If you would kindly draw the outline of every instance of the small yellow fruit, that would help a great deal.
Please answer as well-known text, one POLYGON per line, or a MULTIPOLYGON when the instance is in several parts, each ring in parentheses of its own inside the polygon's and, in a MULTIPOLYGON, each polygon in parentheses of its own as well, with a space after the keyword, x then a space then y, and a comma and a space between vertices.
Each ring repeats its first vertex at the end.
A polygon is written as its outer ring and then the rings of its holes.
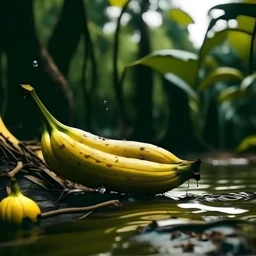
POLYGON ((9 195, 1 201, 0 206, 0 220, 2 223, 17 227, 21 227, 23 223, 24 220, 28 220, 32 223, 33 223, 37 222, 39 215, 40 217, 41 211, 39 207, 34 201, 27 197, 22 194, 20 190, 16 180, 12 178, 11 183, 11 191, 9 195))

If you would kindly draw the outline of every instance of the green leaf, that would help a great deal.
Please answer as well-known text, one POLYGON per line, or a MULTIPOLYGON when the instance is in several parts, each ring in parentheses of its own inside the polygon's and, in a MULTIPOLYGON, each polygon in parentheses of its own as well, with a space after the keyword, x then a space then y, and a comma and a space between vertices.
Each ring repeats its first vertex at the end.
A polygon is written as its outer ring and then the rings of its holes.
MULTIPOLYGON (((243 31, 249 33, 247 32, 251 32, 251 21, 250 24, 246 24, 246 20, 242 18, 239 17, 239 15, 247 16, 256 18, 256 5, 254 4, 242 3, 228 3, 230 4, 225 4, 217 5, 211 8, 208 13, 211 17, 211 13, 215 10, 219 9, 224 11, 224 14, 216 18, 212 18, 208 26, 205 36, 203 45, 206 44, 208 33, 215 25, 218 20, 222 19, 224 20, 237 19, 238 23, 240 20, 240 25, 238 24, 238 26, 237 30, 243 31)), ((223 41, 223 36, 225 40, 225 30, 227 33, 227 29, 218 33, 215 33, 219 36, 216 38, 214 38, 214 40, 207 44, 211 44, 209 46, 205 46, 203 50, 201 48, 200 55, 200 61, 199 61, 201 64, 201 61, 209 51, 209 49, 211 49, 222 41, 223 41), (210 46, 213 45, 213 47, 210 46)), ((229 30, 232 28, 228 28, 229 30)))
POLYGON ((243 139, 239 145, 236 149, 237 153, 238 152, 246 151, 248 148, 252 147, 255 147, 256 145, 256 135, 251 135, 243 139))
POLYGON ((127 68, 132 67, 138 65, 144 65, 149 67, 163 74, 167 73, 171 73, 183 79, 187 84, 193 85, 195 81, 197 66, 197 62, 198 58, 196 54, 186 51, 173 49, 167 50, 162 50, 156 51, 128 65, 127 68))
POLYGON ((234 79, 238 80, 242 80, 243 78, 243 73, 238 70, 234 68, 228 67, 221 67, 219 68, 218 68, 209 73, 202 81, 199 86, 199 90, 202 91, 208 88, 218 81, 234 79))
POLYGON ((228 20, 237 18, 240 15, 248 16, 252 17, 256 17, 256 6, 255 4, 245 3, 229 3, 227 4, 222 4, 214 6, 208 11, 208 13, 211 17, 211 12, 214 10, 222 10, 226 13, 221 16, 221 19, 225 19, 228 20))
POLYGON ((256 73, 254 73, 244 78, 240 86, 241 91, 244 92, 248 92, 249 89, 253 83, 254 81, 255 83, 256 77, 256 73))
POLYGON ((249 89, 253 83, 256 79, 256 73, 253 74, 248 76, 243 79, 240 85, 241 86, 232 86, 228 88, 227 88, 220 93, 218 99, 219 103, 222 103, 228 101, 235 101, 244 98, 249 95, 249 89))
POLYGON ((164 78, 170 82, 170 83, 175 85, 185 92, 188 97, 188 103, 190 110, 190 114, 196 134, 200 135, 202 130, 201 114, 200 101, 199 97, 195 90, 181 78, 171 73, 164 74, 164 78))
POLYGON ((250 49, 251 40, 252 34, 245 30, 241 31, 242 30, 233 30, 228 33, 228 40, 230 47, 232 47, 243 60, 248 61, 249 61, 250 49))
POLYGON ((202 46, 199 53, 199 64, 200 66, 204 59, 209 53, 209 52, 217 46, 221 44, 227 39, 232 43, 232 47, 240 46, 240 47, 244 48, 248 47, 248 48, 245 50, 249 52, 249 48, 246 44, 246 47, 243 42, 242 44, 241 38, 244 38, 243 35, 247 36, 249 39, 251 36, 251 34, 245 30, 241 30, 230 28, 223 30, 215 33, 212 37, 206 37, 202 46), (241 43, 235 43, 239 41, 241 43))
POLYGON ((242 98, 244 95, 239 86, 231 86, 221 91, 218 97, 218 102, 222 104, 223 103, 228 101, 230 102, 235 101, 242 98))
POLYGON ((255 18, 253 17, 251 17, 240 15, 236 18, 237 23, 238 23, 236 28, 240 30, 246 31, 250 34, 252 34, 254 28, 255 18))
POLYGON ((206 35, 212 28, 213 28, 217 21, 221 19, 226 20, 235 19, 240 15, 242 15, 256 18, 256 6, 255 4, 241 3, 230 3, 228 4, 223 4, 217 5, 211 8, 208 13, 211 17, 211 13, 215 10, 223 10, 224 12, 224 14, 214 19, 212 19, 207 29, 206 35))
POLYGON ((171 9, 173 10, 169 11, 169 16, 171 19, 172 20, 183 26, 186 26, 190 24, 194 23, 194 21, 190 15, 184 11, 180 9, 171 9))
POLYGON ((216 33, 211 37, 205 37, 202 47, 200 48, 199 55, 199 63, 201 64, 205 58, 209 53, 211 50, 225 41, 227 37, 228 33, 227 29, 216 33))
POLYGON ((193 99, 195 102, 199 103, 199 99, 197 94, 194 89, 181 78, 171 73, 166 73, 164 76, 164 78, 173 84, 174 84, 185 92, 189 98, 193 99))

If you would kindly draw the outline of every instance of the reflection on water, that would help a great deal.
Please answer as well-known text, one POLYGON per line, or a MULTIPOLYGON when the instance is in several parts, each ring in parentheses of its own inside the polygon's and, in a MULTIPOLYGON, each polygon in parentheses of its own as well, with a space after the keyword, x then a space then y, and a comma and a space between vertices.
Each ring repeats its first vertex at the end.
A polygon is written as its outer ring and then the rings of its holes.
MULTIPOLYGON (((195 181, 190 181, 188 189, 188 182, 162 196, 160 195, 153 199, 140 201, 135 199, 124 202, 124 208, 94 214, 81 221, 59 224, 41 229, 37 229, 25 234, 19 234, 12 240, 5 234, 1 236, 0 251, 13 255, 88 255, 102 253, 105 255, 119 246, 123 248, 130 248, 129 237, 135 234, 135 230, 140 226, 146 226, 154 220, 166 220, 172 218, 180 218, 184 220, 215 220, 219 218, 236 218, 256 222, 256 212, 255 208, 256 198, 255 193, 256 168, 240 166, 232 167, 216 167, 202 166, 202 173, 198 188, 195 181)), ((154 247, 140 245, 136 250, 147 254, 154 253, 154 247)), ((133 252, 126 249, 129 255, 134 254, 133 252)))
POLYGON ((230 214, 241 214, 247 212, 248 212, 248 210, 236 208, 230 207, 217 207, 209 206, 198 203, 184 203, 182 204, 178 204, 179 207, 185 209, 200 209, 200 211, 193 211, 190 213, 197 213, 210 212, 210 211, 223 213, 230 214))

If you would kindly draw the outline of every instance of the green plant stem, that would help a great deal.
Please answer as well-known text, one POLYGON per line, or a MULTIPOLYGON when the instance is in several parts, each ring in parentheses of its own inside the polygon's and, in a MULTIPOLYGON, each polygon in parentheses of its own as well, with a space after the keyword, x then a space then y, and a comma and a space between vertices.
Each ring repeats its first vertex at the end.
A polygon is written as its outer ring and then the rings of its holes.
POLYGON ((113 80, 114 88, 116 95, 118 108, 120 117, 123 119, 126 119, 126 115, 123 102, 123 89, 122 84, 121 84, 119 79, 118 64, 119 43, 119 37, 121 26, 121 19, 128 6, 131 1, 132 0, 128 0, 125 5, 124 5, 119 17, 118 17, 116 29, 114 36, 113 58, 113 80))
POLYGON ((254 27, 251 40, 250 49, 249 65, 249 71, 251 75, 253 72, 253 61, 254 47, 254 43, 256 32, 256 18, 255 20, 254 27))
POLYGON ((92 116, 92 99, 91 101, 92 96, 98 85, 98 71, 96 59, 92 40, 88 24, 87 6, 84 2, 84 21, 85 25, 84 30, 84 54, 82 72, 82 90, 84 98, 84 102, 86 109, 85 127, 86 125, 90 131, 91 130, 92 130, 91 120, 92 116), (91 63, 91 69, 92 74, 91 83, 90 89, 86 89, 86 80, 87 62, 89 57, 90 57, 91 63))

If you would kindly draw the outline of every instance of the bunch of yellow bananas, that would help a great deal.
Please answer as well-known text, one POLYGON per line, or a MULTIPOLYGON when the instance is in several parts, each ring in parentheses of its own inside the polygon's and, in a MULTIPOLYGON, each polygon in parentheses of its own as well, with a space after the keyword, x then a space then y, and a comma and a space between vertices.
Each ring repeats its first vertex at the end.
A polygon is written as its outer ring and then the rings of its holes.
POLYGON ((45 118, 44 129, 41 142, 43 155, 46 162, 52 170, 58 175, 70 180, 93 188, 103 186, 108 189, 120 192, 141 193, 154 194, 168 191, 180 185, 191 178, 200 179, 200 175, 199 171, 201 160, 193 161, 188 161, 180 159, 165 149, 155 146, 151 144, 131 141, 116 140, 103 138, 82 130, 64 125, 54 118, 45 107, 38 97, 33 87, 29 85, 22 85, 21 87, 31 94, 45 118))
POLYGON ((25 220, 27 219, 33 223, 37 222, 38 218, 38 217, 41 213, 40 209, 36 203, 34 201, 27 197, 22 194, 20 190, 16 180, 12 178, 11 183, 11 190, 8 196, 1 201, 0 206, 0 222, 17 227, 21 227, 25 218, 25 220))

